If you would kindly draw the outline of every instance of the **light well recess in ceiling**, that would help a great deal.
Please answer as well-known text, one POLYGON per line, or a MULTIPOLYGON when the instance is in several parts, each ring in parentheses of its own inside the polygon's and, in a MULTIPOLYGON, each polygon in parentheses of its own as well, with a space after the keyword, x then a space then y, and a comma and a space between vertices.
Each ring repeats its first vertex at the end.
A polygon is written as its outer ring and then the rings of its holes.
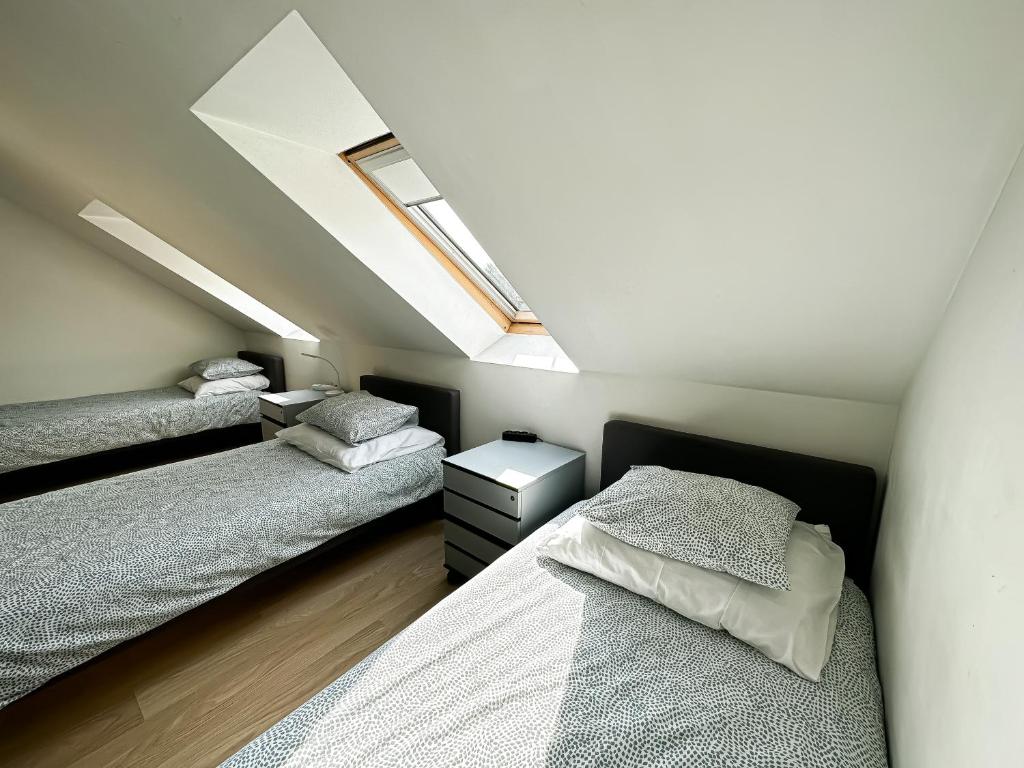
POLYGON ((191 111, 285 194, 471 360, 560 372, 579 372, 552 337, 511 333, 479 304, 386 207, 337 154, 391 132, 310 27, 297 12, 290 13, 192 105, 191 111))
POLYGON ((261 326, 283 338, 315 342, 320 340, 298 326, 133 221, 99 200, 94 199, 80 211, 79 216, 88 221, 210 295, 248 317, 261 326))

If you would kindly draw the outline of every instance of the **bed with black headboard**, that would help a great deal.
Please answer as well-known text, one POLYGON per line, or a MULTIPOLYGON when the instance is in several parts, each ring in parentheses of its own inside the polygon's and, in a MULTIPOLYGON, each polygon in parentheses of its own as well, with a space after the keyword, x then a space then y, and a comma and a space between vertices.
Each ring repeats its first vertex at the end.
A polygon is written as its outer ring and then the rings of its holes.
MULTIPOLYGON (((574 506, 530 536, 421 618, 227 761, 232 768, 271 768, 288 765, 376 766, 493 765, 539 766, 598 765, 611 767, 683 765, 698 768, 773 766, 886 768, 887 760, 881 693, 875 665, 872 618, 866 597, 851 578, 844 583, 832 653, 818 683, 810 682, 733 637, 685 618, 648 599, 539 555, 537 545, 577 513, 574 506)), ((873 472, 862 467, 618 421, 605 426, 601 486, 614 482, 633 464, 655 463, 679 469, 725 475, 787 494, 805 507, 800 516, 833 525, 837 540, 850 549, 851 574, 863 585, 870 563, 875 529, 873 472)))
POLYGON ((360 379, 360 388, 378 397, 417 407, 419 412, 418 420, 420 426, 440 434, 444 439, 448 454, 452 455, 461 451, 461 427, 460 394, 459 390, 444 387, 414 383, 402 380, 374 375, 362 375, 360 379))
MULTIPOLYGON (((316 459, 279 438, 95 481, 0 505, 0 616, 5 617, 0 639, 0 708, 66 671, 209 600, 256 579, 276 578, 293 566, 370 531, 403 523, 409 518, 438 514, 445 445, 434 445, 348 473, 316 459)), ((360 382, 369 393, 418 407, 420 426, 437 432, 450 448, 458 449, 460 428, 459 391, 367 375, 360 382)))
MULTIPOLYGON (((258 442, 261 438, 257 392, 235 393, 198 399, 178 385, 160 388, 0 406, 0 503, 103 477, 258 442)), ((269 392, 280 392, 286 389, 283 357, 276 355, 239 350, 237 356, 261 366, 270 383, 269 392)))
POLYGON ((266 391, 274 393, 287 391, 287 386, 283 356, 273 354, 256 352, 245 350, 237 351, 237 357, 263 367, 261 374, 267 377, 270 383, 266 391))
POLYGON ((793 501, 801 507, 798 519, 813 524, 828 524, 833 540, 843 548, 846 558, 847 573, 864 591, 868 592, 879 519, 876 509, 876 478, 874 470, 863 466, 619 420, 606 422, 604 429, 600 487, 604 489, 622 477, 632 465, 658 465, 673 469, 725 477, 768 489, 793 501))

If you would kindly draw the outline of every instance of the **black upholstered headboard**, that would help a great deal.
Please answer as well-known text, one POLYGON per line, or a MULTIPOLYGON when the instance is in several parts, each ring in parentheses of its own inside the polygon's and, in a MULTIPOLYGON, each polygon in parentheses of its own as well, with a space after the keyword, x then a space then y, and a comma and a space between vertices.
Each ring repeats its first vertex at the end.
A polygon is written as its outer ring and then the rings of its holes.
POLYGON ((793 501, 802 508, 797 518, 810 523, 830 525, 833 540, 845 550, 847 574, 864 590, 868 591, 878 526, 878 515, 875 509, 876 473, 868 467, 617 420, 605 423, 600 484, 602 489, 619 479, 633 465, 660 465, 668 468, 726 477, 768 489, 793 501))
POLYGON ((275 393, 287 391, 283 357, 278 355, 246 351, 239 351, 237 354, 239 358, 263 367, 262 374, 270 380, 270 386, 267 391, 275 393))
POLYGON ((376 396, 408 405, 416 406, 419 410, 419 425, 443 436, 448 455, 452 455, 461 451, 460 390, 422 384, 373 375, 362 375, 360 379, 360 388, 376 396))

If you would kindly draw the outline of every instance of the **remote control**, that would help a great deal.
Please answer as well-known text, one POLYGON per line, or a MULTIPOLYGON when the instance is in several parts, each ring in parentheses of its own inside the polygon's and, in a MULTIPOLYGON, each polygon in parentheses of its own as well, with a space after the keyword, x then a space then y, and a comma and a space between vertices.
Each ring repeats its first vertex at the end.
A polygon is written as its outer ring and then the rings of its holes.
POLYGON ((509 441, 534 443, 538 441, 538 436, 534 433, 526 431, 511 430, 507 430, 502 433, 502 440, 509 441))

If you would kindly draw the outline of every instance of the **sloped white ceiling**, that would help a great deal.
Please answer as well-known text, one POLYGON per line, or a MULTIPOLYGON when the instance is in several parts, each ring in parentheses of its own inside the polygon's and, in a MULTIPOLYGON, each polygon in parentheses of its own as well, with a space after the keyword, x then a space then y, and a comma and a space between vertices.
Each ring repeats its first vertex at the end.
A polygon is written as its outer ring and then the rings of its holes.
POLYGON ((318 336, 455 354, 455 347, 249 165, 189 114, 188 107, 292 9, 296 7, 388 126, 396 133, 581 369, 678 376, 733 385, 878 401, 896 401, 914 369, 1024 137, 1024 58, 1019 55, 1024 3, 992 1, 827 3, 808 0, 754 3, 669 2, 292 3, 62 2, 6 3, 0 15, 0 166, 3 192, 96 243, 73 218, 84 203, 97 196, 318 336))
POLYGON ((496 343, 504 331, 425 249, 338 156, 339 148, 349 148, 386 134, 389 130, 298 13, 289 14, 190 108, 192 112, 237 151, 358 259, 389 285, 465 354, 472 356, 496 343))
POLYGON ((90 199, 99 198, 208 268, 320 338, 458 354, 458 349, 381 281, 193 115, 188 108, 292 8, 284 3, 201 3, 99 0, 84 4, 45 0, 0 6, 0 192, 92 244, 132 261, 129 249, 75 215, 90 199))
POLYGON ((209 297, 241 314, 260 331, 273 333, 284 339, 318 343, 318 339, 206 268, 101 201, 93 200, 79 212, 79 216, 93 224, 191 285, 206 293, 209 297))
POLYGON ((453 3, 441 14, 430 3, 367 2, 348 12, 348 23, 325 30, 324 39, 348 73, 582 369, 668 374, 749 387, 885 401, 896 400, 915 366, 1024 139, 1024 2, 819 2, 600 2, 453 3))

